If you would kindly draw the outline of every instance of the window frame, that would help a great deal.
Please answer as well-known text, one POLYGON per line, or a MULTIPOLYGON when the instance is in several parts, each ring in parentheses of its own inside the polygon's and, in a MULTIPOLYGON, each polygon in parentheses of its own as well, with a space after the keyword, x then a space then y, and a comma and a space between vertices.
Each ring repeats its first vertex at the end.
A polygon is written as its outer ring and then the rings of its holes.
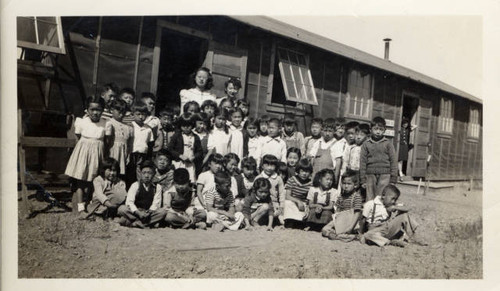
POLYGON ((276 52, 279 70, 283 88, 285 93, 285 98, 287 101, 296 102, 297 104, 319 105, 315 90, 315 87, 312 79, 311 70, 309 66, 309 55, 296 50, 286 48, 278 46, 276 48, 276 52), (304 81, 303 83, 304 78, 307 78, 310 84, 312 96, 311 96, 313 100, 302 99, 295 97, 291 96, 289 90, 288 92, 287 80, 285 77, 285 72, 284 63, 290 66, 290 71, 289 73, 292 78, 293 86, 295 90, 295 96, 300 96, 298 87, 299 83, 295 79, 293 69, 294 66, 299 68, 299 74, 301 78, 301 82, 303 82, 299 84, 305 85, 304 81), (304 58, 305 62, 305 66, 301 66, 300 64, 292 64, 289 60, 290 60, 290 53, 293 53, 304 58), (280 50, 286 51, 288 60, 287 62, 285 62, 281 55, 280 50), (307 69, 307 76, 304 77, 301 69, 307 69))
POLYGON ((437 133, 447 135, 451 136, 453 134, 454 124, 454 113, 455 105, 452 98, 442 97, 441 96, 440 101, 437 133), (450 104, 448 109, 447 104, 450 104), (444 116, 445 113, 448 116, 444 116), (449 129, 446 127, 450 127, 449 129))
POLYGON ((480 130, 481 124, 480 126, 481 115, 480 108, 476 106, 470 106, 469 111, 469 118, 467 128, 467 138, 473 140, 479 140, 480 136, 480 130), (474 116, 476 120, 471 120, 474 116), (476 114, 473 113, 476 112, 476 114))
MULTIPOLYGON (((59 47, 40 44, 38 29, 38 21, 44 21, 42 20, 37 20, 37 16, 19 16, 16 18, 22 18, 33 19, 34 21, 36 39, 36 43, 22 40, 17 40, 17 47, 37 50, 54 53, 61 54, 66 54, 66 50, 65 47, 63 34, 61 21, 61 17, 54 17, 56 22, 56 33, 58 40, 59 47)), ((17 26, 17 21, 16 24, 17 26)))
POLYGON ((364 69, 355 67, 349 69, 347 77, 347 89, 345 101, 344 116, 350 118, 361 120, 367 120, 367 121, 371 120, 373 112, 372 113, 373 106, 374 84, 374 74, 364 69), (353 71, 358 72, 358 77, 364 73, 370 76, 370 80, 369 97, 367 101, 360 101, 354 100, 354 102, 363 102, 363 104, 366 104, 367 108, 365 109, 367 113, 366 115, 359 115, 355 113, 356 110, 354 109, 354 113, 349 112, 350 104, 352 101, 351 93, 349 89, 350 84, 351 80, 351 75, 353 71))

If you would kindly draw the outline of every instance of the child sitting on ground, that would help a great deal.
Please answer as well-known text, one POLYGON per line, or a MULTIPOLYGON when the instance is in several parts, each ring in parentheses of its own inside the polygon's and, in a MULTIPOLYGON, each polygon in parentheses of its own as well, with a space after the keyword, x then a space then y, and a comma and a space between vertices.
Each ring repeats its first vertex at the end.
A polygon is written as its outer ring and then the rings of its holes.
POLYGON ((372 200, 366 202, 363 209, 363 218, 359 225, 364 226, 366 221, 368 231, 363 234, 364 228, 361 227, 360 243, 373 243, 379 246, 392 245, 402 247, 406 246, 408 240, 413 236, 418 225, 408 214, 409 209, 401 204, 396 204, 400 194, 399 189, 393 185, 387 185, 383 190, 381 196, 377 196, 372 200))
POLYGON ((218 231, 222 231, 226 228, 230 230, 238 230, 243 220, 243 214, 240 212, 235 212, 233 193, 231 193, 231 176, 225 172, 219 172, 214 175, 215 181, 215 187, 212 187, 205 195, 205 200, 207 212, 207 219, 206 221, 208 225, 212 225, 212 228, 218 231))
POLYGON ((359 185, 358 176, 356 172, 352 171, 347 171, 342 177, 342 191, 335 204, 335 213, 332 221, 322 228, 322 235, 331 239, 339 239, 345 241, 345 242, 354 240, 356 237, 354 231, 361 217, 361 213, 363 209, 362 199, 358 189, 359 185))
POLYGON ((313 186, 309 191, 307 196, 309 211, 307 219, 307 226, 305 230, 313 229, 314 230, 319 230, 332 220, 333 208, 335 198, 333 186, 334 176, 333 170, 329 169, 323 169, 314 176, 313 186))
POLYGON ((161 185, 163 191, 171 187, 173 182, 174 170, 172 163, 172 158, 170 154, 167 150, 161 150, 156 153, 154 161, 156 168, 156 173, 153 179, 153 183, 157 185, 161 185))
POLYGON ((241 162, 241 170, 242 168, 241 174, 234 177, 236 181, 238 189, 238 194, 235 198, 235 206, 237 210, 242 206, 244 199, 248 194, 253 185, 254 180, 257 175, 257 165, 255 159, 251 157, 246 157, 241 162))
POLYGON ((312 169, 312 165, 308 159, 303 159, 298 162, 296 169, 296 175, 291 177, 287 182, 285 186, 285 192, 286 190, 284 213, 285 227, 298 228, 303 229, 305 226, 303 222, 307 215, 307 194, 312 185, 311 177, 312 169))
POLYGON ((127 194, 125 182, 118 178, 118 174, 120 169, 119 164, 115 159, 109 158, 105 158, 101 164, 99 174, 93 181, 93 187, 94 189, 92 201, 87 208, 88 211, 87 218, 93 214, 101 216, 104 218, 115 216, 117 208, 125 201, 127 194))
POLYGON ((139 164, 140 172, 140 176, 139 181, 133 183, 128 191, 125 205, 121 205, 118 209, 118 215, 122 217, 119 222, 121 226, 128 226, 141 228, 148 227, 152 227, 156 224, 164 220, 167 211, 161 208, 162 190, 160 185, 154 185, 152 181, 155 174, 155 166, 151 161, 147 160, 139 164))
POLYGON ((272 201, 270 195, 271 183, 267 179, 263 178, 258 178, 254 181, 251 191, 250 189, 249 195, 245 197, 243 205, 243 210, 245 226, 245 230, 252 230, 254 226, 259 225, 259 221, 263 218, 265 214, 268 214, 268 221, 267 230, 272 231, 273 227, 272 227, 274 215, 274 209, 272 205, 272 201))
POLYGON ((397 183, 398 173, 397 159, 392 141, 384 137, 384 133, 386 129, 386 123, 384 118, 380 117, 376 117, 372 119, 371 134, 370 138, 361 146, 360 161, 360 180, 362 185, 366 190, 366 197, 367 201, 374 199, 376 196, 380 196, 382 191, 387 185, 397 183))
POLYGON ((187 210, 191 204, 193 196, 193 188, 190 183, 188 170, 181 168, 174 171, 174 185, 167 189, 163 193, 162 206, 166 211, 166 215, 165 220, 168 226, 175 228, 182 228, 184 229, 192 227, 196 222, 192 212, 188 214, 187 210))
POLYGON ((204 195, 207 190, 214 186, 214 175, 219 172, 223 170, 224 164, 224 157, 221 155, 216 153, 209 156, 207 164, 208 166, 208 170, 200 174, 197 180, 196 195, 197 199, 194 201, 194 205, 199 209, 206 209, 204 195))

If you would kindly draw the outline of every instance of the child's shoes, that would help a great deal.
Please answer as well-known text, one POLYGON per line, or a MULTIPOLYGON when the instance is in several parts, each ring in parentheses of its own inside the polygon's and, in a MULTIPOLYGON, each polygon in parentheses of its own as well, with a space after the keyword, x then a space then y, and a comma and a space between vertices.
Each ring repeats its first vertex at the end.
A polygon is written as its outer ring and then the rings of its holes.
POLYGON ((197 222, 195 225, 195 226, 197 229, 201 229, 206 230, 207 228, 207 226, 205 222, 197 222))
POLYGON ((404 248, 405 246, 406 248, 407 243, 401 240, 391 240, 389 243, 389 245, 400 247, 404 248))

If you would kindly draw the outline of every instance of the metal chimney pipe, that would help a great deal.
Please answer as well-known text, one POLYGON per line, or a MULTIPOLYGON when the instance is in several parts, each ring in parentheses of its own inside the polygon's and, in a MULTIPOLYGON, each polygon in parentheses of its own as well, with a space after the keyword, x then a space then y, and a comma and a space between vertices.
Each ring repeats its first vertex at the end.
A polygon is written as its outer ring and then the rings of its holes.
POLYGON ((389 60, 389 53, 390 41, 393 40, 389 38, 386 38, 382 40, 385 42, 385 49, 384 58, 385 60, 389 60))

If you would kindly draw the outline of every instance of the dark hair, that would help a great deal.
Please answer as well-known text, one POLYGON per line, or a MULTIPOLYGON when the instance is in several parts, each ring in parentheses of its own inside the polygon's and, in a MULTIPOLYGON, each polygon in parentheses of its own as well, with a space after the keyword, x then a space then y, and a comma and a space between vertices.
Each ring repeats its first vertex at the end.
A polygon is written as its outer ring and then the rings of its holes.
POLYGON ((164 149, 160 149, 159 151, 154 154, 154 157, 155 159, 159 157, 160 156, 164 156, 168 158, 171 163, 173 158, 170 152, 168 150, 164 149))
POLYGON ((150 168, 154 170, 156 169, 156 167, 154 163, 150 160, 146 160, 141 163, 140 163, 139 167, 141 171, 145 168, 150 168))
POLYGON ((253 117, 249 117, 246 121, 244 125, 244 128, 246 131, 249 125, 254 125, 258 130, 259 128, 259 123, 257 119, 253 117))
POLYGON ((345 178, 351 178, 351 179, 357 187, 359 183, 359 176, 357 171, 349 170, 347 170, 342 176, 341 178, 342 182, 345 178))
POLYGON ((230 108, 231 107, 234 107, 234 103, 231 99, 226 97, 227 98, 223 98, 220 102, 219 104, 219 108, 221 109, 223 108, 222 105, 226 102, 230 102, 231 104, 230 108))
POLYGON ((229 183, 231 182, 231 177, 229 173, 222 171, 221 171, 214 174, 214 180, 216 184, 219 184, 224 182, 229 183))
POLYGON ((392 192, 396 195, 396 199, 400 197, 401 193, 400 190, 394 185, 390 184, 386 186, 385 187, 382 191, 382 196, 384 196, 388 193, 386 192, 392 192))
POLYGON ((128 94, 132 95, 132 96, 135 100, 135 94, 136 94, 134 90, 133 89, 129 87, 124 87, 126 88, 121 89, 118 95, 121 99, 121 96, 124 94, 128 94))
POLYGON ((155 95, 151 92, 142 92, 140 100, 141 99, 149 98, 156 102, 157 99, 155 95))
POLYGON ((86 108, 88 109, 90 105, 90 104, 95 103, 95 104, 99 104, 102 109, 104 110, 105 106, 105 101, 102 97, 98 96, 95 96, 93 95, 86 98, 86 108))
POLYGON ((193 118, 193 114, 192 114, 189 112, 185 112, 180 116, 178 117, 176 121, 176 125, 179 129, 183 126, 189 126, 193 127, 195 126, 193 118))
POLYGON ((352 129, 357 129, 358 125, 359 127, 359 122, 355 121, 350 121, 352 122, 348 122, 345 127, 346 131, 352 129))
POLYGON ((101 96, 109 90, 113 91, 116 95, 118 93, 120 89, 119 88, 115 83, 111 82, 112 83, 107 83, 102 86, 98 91, 98 95, 101 96))
POLYGON ((269 180, 263 177, 261 177, 254 180, 250 193, 254 193, 254 194, 259 190, 263 189, 268 190, 268 191, 270 195, 271 184, 269 180))
POLYGON ((378 126, 386 128, 384 127, 386 127, 386 123, 385 119, 379 116, 373 118, 371 123, 371 127, 378 126))
POLYGON ((258 120, 258 133, 260 136, 264 136, 267 135, 267 132, 262 132, 260 128, 261 124, 264 123, 268 124, 270 117, 267 115, 262 115, 258 120))
POLYGON ((283 180, 286 184, 286 182, 288 179, 288 168, 287 164, 281 161, 278 162, 277 171, 275 171, 279 174, 284 176, 283 180))
POLYGON ((238 163, 240 162, 240 158, 234 153, 229 153, 224 156, 224 167, 232 160, 236 160, 237 164, 238 163))
POLYGON ((146 104, 140 100, 136 102, 132 105, 132 113, 139 112, 147 114, 147 115, 150 114, 146 104))
POLYGON ((115 109, 122 113, 125 113, 127 109, 127 105, 124 100, 119 99, 115 99, 111 101, 109 108, 111 109, 115 109))
POLYGON ((167 107, 162 109, 158 112, 158 116, 161 117, 165 116, 169 116, 173 118, 175 115, 174 110, 172 109, 173 108, 167 107))
POLYGON ((328 174, 332 175, 334 181, 333 182, 331 186, 332 188, 335 184, 335 175, 333 170, 331 169, 325 168, 316 173, 313 180, 313 186, 315 187, 319 187, 321 186, 320 181, 322 178, 328 174))
POLYGON ((360 124, 357 128, 357 130, 362 132, 366 134, 367 135, 371 134, 370 133, 370 125, 365 123, 360 124))
POLYGON ((311 121, 311 125, 314 124, 321 124, 319 125, 323 126, 323 119, 321 118, 313 118, 311 121))
POLYGON ((279 127, 277 128, 280 128, 282 124, 281 125, 281 121, 277 118, 271 118, 268 122, 268 124, 274 123, 275 124, 279 127))
POLYGON ((275 166, 277 170, 279 160, 278 160, 276 156, 269 154, 267 154, 263 156, 261 160, 261 168, 263 164, 270 164, 275 166))
POLYGON ((244 113, 244 117, 245 116, 248 116, 250 112, 249 110, 250 108, 250 102, 249 102, 245 99, 238 99, 237 101, 236 99, 235 106, 237 108, 241 108, 239 107, 243 105, 246 106, 248 108, 247 113, 246 115, 244 113))
POLYGON ((244 117, 244 115, 241 109, 239 108, 231 108, 230 112, 229 110, 231 118, 233 114, 237 112, 239 112, 241 115, 243 119, 244 117))
POLYGON ((335 119, 333 118, 328 118, 324 120, 322 126, 325 130, 326 128, 335 129, 337 124, 335 119))
POLYGON ((305 158, 304 159, 300 159, 295 168, 295 173, 298 174, 300 170, 302 170, 311 173, 313 172, 313 167, 309 159, 305 158))
POLYGON ((335 119, 335 128, 342 127, 344 127, 345 129, 346 122, 345 118, 341 117, 339 117, 335 119))
POLYGON ((289 113, 285 114, 285 115, 283 119, 283 124, 286 125, 296 125, 295 115, 290 113, 289 113))
POLYGON ((104 174, 106 169, 113 169, 117 171, 119 174, 120 170, 120 166, 118 161, 112 158, 105 158, 101 161, 99 169, 99 175, 104 179, 105 179, 104 174))
MULTIPOLYGON (((214 112, 214 119, 218 117, 223 117, 227 122, 227 114, 228 116, 227 110, 223 110, 220 108, 216 108, 214 112)), ((225 121, 223 125, 223 130, 224 130, 226 134, 229 133, 228 127, 225 121)), ((214 125, 215 127, 215 122, 214 125)))
POLYGON ((289 155, 291 153, 296 153, 298 156, 299 160, 301 159, 302 155, 300 149, 295 147, 290 147, 292 148, 289 148, 287 152, 287 157, 286 155, 287 159, 289 155))
POLYGON ((224 84, 225 91, 229 84, 233 84, 233 86, 239 88, 237 89, 241 89, 242 85, 240 79, 238 78, 230 77, 224 84))
POLYGON ((206 72, 208 76, 207 81, 205 85, 205 90, 210 90, 213 86, 213 78, 212 74, 208 68, 204 67, 199 67, 193 74, 192 73, 190 77, 192 84, 192 88, 197 87, 196 82, 196 76, 198 72, 202 71, 206 72))
POLYGON ((217 107, 217 103, 214 101, 209 99, 204 101, 203 102, 200 107, 201 111, 204 111, 205 109, 205 107, 213 107, 215 110, 217 107))
POLYGON ((409 124, 409 118, 405 117, 403 117, 401 123, 402 124, 406 123, 409 124))
POLYGON ((245 168, 253 170, 255 176, 257 173, 257 164, 256 160, 252 157, 245 157, 241 162, 241 169, 243 169, 245 168))
POLYGON ((208 165, 213 162, 214 163, 221 165, 224 165, 224 158, 221 154, 215 153, 213 154, 212 154, 208 157, 207 164, 208 165))
POLYGON ((190 101, 186 103, 185 103, 183 107, 183 112, 188 112, 188 109, 192 106, 196 107, 195 108, 195 113, 199 113, 200 112, 200 108, 199 104, 195 101, 190 101))
POLYGON ((193 114, 193 121, 195 122, 195 126, 197 121, 201 121, 204 122, 205 125, 207 129, 207 131, 210 125, 210 121, 207 114, 203 112, 199 112, 201 113, 197 113, 193 114))

